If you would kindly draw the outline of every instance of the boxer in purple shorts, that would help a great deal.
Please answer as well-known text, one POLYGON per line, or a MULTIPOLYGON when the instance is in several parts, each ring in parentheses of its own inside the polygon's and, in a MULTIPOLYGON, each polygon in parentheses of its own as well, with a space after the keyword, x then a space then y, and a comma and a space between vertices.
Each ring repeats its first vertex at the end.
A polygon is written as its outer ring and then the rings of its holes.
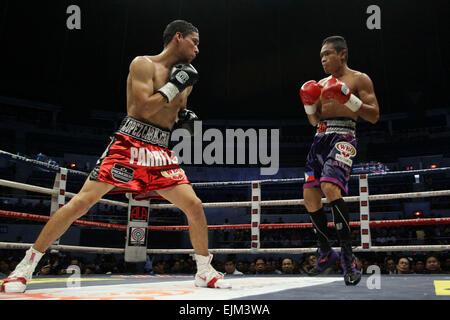
POLYGON ((325 73, 331 75, 317 82, 313 80, 304 83, 300 90, 300 96, 309 121, 317 130, 310 150, 307 156, 305 168, 305 182, 303 186, 303 195, 306 207, 318 237, 319 247, 319 257, 316 266, 310 271, 310 275, 318 275, 333 264, 340 257, 330 246, 327 218, 323 208, 321 200, 324 194, 331 208, 334 223, 341 248, 341 264, 344 271, 344 280, 346 285, 357 285, 362 277, 356 266, 356 259, 353 254, 351 244, 351 230, 349 224, 349 212, 342 195, 348 195, 348 184, 352 166, 357 154, 356 122, 358 117, 375 124, 379 118, 379 108, 372 81, 366 74, 350 69, 347 64, 348 50, 345 39, 339 35, 326 38, 323 42, 320 53, 321 61, 325 73))

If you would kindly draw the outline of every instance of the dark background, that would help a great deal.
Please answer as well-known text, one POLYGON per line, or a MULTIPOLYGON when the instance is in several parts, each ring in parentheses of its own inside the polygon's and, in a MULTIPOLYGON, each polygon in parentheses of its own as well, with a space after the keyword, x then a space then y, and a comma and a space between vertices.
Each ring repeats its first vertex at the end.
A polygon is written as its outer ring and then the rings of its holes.
POLYGON ((450 13, 448 0, 416 1, 351 1, 239 0, 139 1, 135 0, 31 1, 0 1, 0 75, 1 79, 0 96, 18 98, 47 103, 63 107, 61 116, 72 121, 85 118, 93 108, 117 112, 125 112, 125 83, 129 64, 135 56, 157 54, 162 51, 162 33, 166 25, 174 19, 185 19, 197 26, 200 32, 200 54, 193 63, 200 74, 200 80, 191 95, 188 107, 194 109, 202 119, 306 119, 298 94, 299 88, 306 80, 324 78, 319 57, 322 39, 331 35, 341 35, 346 38, 349 48, 349 67, 367 73, 373 80, 382 115, 398 112, 409 112, 419 116, 425 109, 449 107, 449 72, 450 36, 448 18, 450 13), (381 30, 369 30, 366 26, 367 6, 377 4, 381 9, 381 30), (81 30, 70 30, 66 27, 67 7, 74 4, 81 8, 81 30))

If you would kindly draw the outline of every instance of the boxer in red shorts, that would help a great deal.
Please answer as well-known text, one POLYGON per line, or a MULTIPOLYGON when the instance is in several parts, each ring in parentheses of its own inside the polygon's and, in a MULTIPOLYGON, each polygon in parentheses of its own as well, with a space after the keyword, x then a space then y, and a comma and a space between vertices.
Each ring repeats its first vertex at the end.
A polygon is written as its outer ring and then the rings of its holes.
POLYGON ((137 198, 147 198, 151 193, 155 193, 171 202, 186 214, 188 220, 190 239, 195 252, 197 271, 195 278, 195 285, 200 287, 221 288, 231 288, 229 284, 223 280, 223 275, 215 270, 211 265, 212 256, 208 250, 208 236, 207 223, 201 200, 197 197, 184 172, 178 165, 177 159, 168 148, 171 130, 178 119, 179 114, 186 114, 187 99, 198 78, 198 73, 190 63, 199 52, 199 30, 187 21, 176 20, 168 24, 163 34, 164 51, 155 56, 138 56, 131 62, 127 79, 127 115, 113 137, 111 142, 77 195, 57 211, 46 224, 35 242, 8 278, 3 281, 2 292, 24 292, 37 264, 49 246, 67 230, 73 221, 84 215, 106 193, 131 192, 137 198))
POLYGON ((155 191, 168 188, 177 185, 190 183, 184 172, 179 166, 177 157, 168 148, 170 135, 170 131, 163 129, 129 116, 127 116, 122 122, 118 130, 112 138, 112 141, 102 156, 97 162, 96 166, 90 174, 90 179, 107 183, 116 187, 108 193, 120 193, 129 192, 134 194, 134 198, 138 200, 155 197, 155 191))

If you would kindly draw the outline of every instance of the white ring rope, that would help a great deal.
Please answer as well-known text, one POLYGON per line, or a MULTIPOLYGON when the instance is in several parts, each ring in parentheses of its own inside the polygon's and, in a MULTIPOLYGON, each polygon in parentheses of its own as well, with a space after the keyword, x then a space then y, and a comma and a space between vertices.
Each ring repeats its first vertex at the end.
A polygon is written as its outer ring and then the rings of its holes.
MULTIPOLYGON (((38 186, 27 184, 1 179, 0 180, 0 185, 8 187, 27 191, 40 193, 50 195, 57 195, 59 191, 52 189, 38 186)), ((101 198, 98 202, 105 204, 120 206, 124 207, 128 207, 128 203, 110 200, 101 198)), ((73 198, 76 194, 69 192, 65 192, 65 195, 70 198, 73 198)))
MULTIPOLYGON (((409 193, 387 194, 373 195, 369 195, 369 200, 373 201, 380 200, 406 199, 409 198, 420 198, 440 196, 446 196, 450 195, 450 190, 442 190, 438 191, 414 192, 409 193)), ((0 179, 0 185, 23 190, 51 195, 57 194, 57 191, 47 188, 0 179)), ((261 200, 261 206, 292 206, 305 204, 303 199, 290 199, 286 200, 261 200)), ((221 202, 203 203, 203 207, 207 208, 228 207, 251 207, 251 201, 244 201, 240 202, 221 202)), ((105 199, 101 199, 99 202, 101 203, 120 206, 124 207, 128 207, 128 203, 127 203, 105 199)), ((150 204, 150 209, 159 209, 176 208, 176 206, 172 204, 150 204)), ((360 196, 351 196, 342 198, 347 202, 360 202, 360 196)), ((66 192, 66 195, 71 198, 75 196, 75 193, 66 192)), ((326 198, 322 198, 322 204, 327 202, 326 198)))
MULTIPOLYGON (((247 181, 234 181, 212 182, 206 182, 192 183, 193 187, 209 187, 214 186, 237 185, 244 185, 254 183, 287 183, 304 182, 304 178, 287 178, 283 179, 270 179, 247 181)), ((425 173, 445 171, 450 170, 449 166, 448 167, 438 168, 422 169, 401 171, 397 171, 377 173, 365 173, 369 178, 393 176, 425 173)), ((0 151, 0 156, 4 156, 16 161, 23 161, 33 165, 41 166, 54 171, 59 171, 60 167, 47 163, 17 155, 1 150, 0 151)), ((88 176, 88 173, 71 169, 67 169, 69 173, 80 175, 88 176)), ((356 179, 361 175, 359 174, 352 174, 350 179, 356 179)))
MULTIPOLYGON (((248 249, 240 249, 226 248, 224 249, 209 249, 208 251, 214 254, 250 254, 273 253, 297 254, 304 253, 316 252, 318 248, 270 248, 248 249)), ((372 246, 370 251, 379 252, 410 251, 441 251, 450 249, 450 245, 413 245, 409 246, 372 246)), ((126 249, 118 248, 86 247, 81 246, 59 245, 51 245, 48 250, 56 250, 72 252, 97 253, 104 254, 110 253, 119 254, 123 254, 126 249)), ((194 254, 194 249, 147 249, 147 254, 194 254)), ((0 242, 0 249, 21 249, 25 250, 30 248, 34 244, 0 242)), ((369 252, 365 249, 359 246, 353 249, 353 252, 369 252)), ((340 253, 340 247, 334 247, 333 249, 340 253)))

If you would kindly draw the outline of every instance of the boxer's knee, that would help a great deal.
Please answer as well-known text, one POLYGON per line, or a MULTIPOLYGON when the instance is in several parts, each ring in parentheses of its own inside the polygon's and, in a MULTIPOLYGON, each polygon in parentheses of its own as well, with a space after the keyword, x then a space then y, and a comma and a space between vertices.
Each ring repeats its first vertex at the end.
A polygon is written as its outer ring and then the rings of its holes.
POLYGON ((341 191, 340 187, 333 183, 327 182, 322 182, 320 186, 323 193, 324 193, 326 197, 328 202, 331 202, 338 199, 342 197, 341 191))
POLYGON ((303 192, 304 202, 304 204, 308 212, 315 212, 319 210, 322 206, 321 200, 322 196, 318 188, 305 188, 303 192))
POLYGON ((72 215, 72 218, 76 219, 86 214, 93 205, 98 201, 97 197, 94 196, 87 193, 82 193, 77 195, 73 198, 70 201, 67 205, 68 209, 69 209, 68 214, 72 215))
POLYGON ((202 201, 197 197, 195 196, 186 201, 184 205, 183 206, 183 210, 188 217, 193 218, 198 218, 203 216, 204 214, 202 201))

